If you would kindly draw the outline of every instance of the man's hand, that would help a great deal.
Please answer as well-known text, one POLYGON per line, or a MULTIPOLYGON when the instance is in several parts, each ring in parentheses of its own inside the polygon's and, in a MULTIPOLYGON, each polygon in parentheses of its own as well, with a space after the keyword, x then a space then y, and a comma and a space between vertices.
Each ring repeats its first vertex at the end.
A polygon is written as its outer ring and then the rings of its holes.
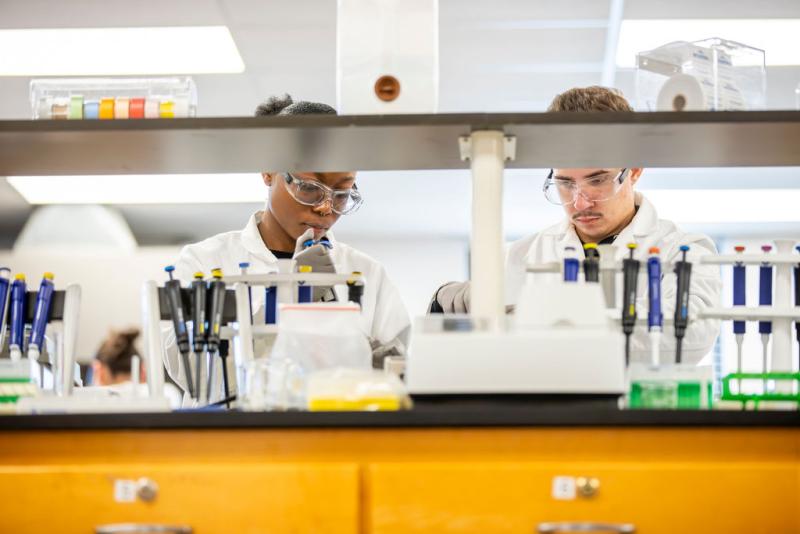
POLYGON ((470 282, 449 282, 438 289, 435 294, 431 304, 431 311, 438 311, 437 307, 440 308, 442 313, 468 313, 470 309, 470 282))

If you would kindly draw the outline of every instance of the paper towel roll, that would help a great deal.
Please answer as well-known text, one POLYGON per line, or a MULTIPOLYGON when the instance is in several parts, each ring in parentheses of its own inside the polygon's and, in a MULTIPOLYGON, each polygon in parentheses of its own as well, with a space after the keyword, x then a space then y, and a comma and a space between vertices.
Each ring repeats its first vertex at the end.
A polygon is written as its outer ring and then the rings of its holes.
POLYGON ((668 79, 660 89, 657 99, 657 111, 700 111, 706 109, 706 99, 700 82, 693 76, 686 74, 676 74, 668 79))

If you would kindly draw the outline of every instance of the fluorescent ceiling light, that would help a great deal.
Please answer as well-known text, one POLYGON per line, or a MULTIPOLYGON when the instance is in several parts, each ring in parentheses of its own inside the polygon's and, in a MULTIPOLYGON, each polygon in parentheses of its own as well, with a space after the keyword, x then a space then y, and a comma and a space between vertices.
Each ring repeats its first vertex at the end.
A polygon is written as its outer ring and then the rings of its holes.
POLYGON ((654 204, 660 218, 671 220, 681 223, 759 223, 800 222, 800 189, 721 189, 717 190, 705 189, 686 189, 684 190, 643 190, 644 195, 654 204))
POLYGON ((616 62, 618 67, 635 67, 635 57, 637 53, 653 49, 674 41, 695 41, 716 37, 739 42, 766 51, 766 65, 800 65, 800 19, 664 19, 660 20, 622 20, 616 62))
POLYGON ((6 51, 0 57, 0 76, 71 76, 94 75, 153 75, 176 74, 239 73, 244 71, 245 66, 229 30, 224 26, 205 26, 201 27, 168 27, 0 30, 0 50, 6 51))
POLYGON ((261 203, 266 199, 268 191, 259 174, 194 174, 187 175, 38 176, 8 177, 8 182, 31 204, 141 204, 204 203, 261 203))

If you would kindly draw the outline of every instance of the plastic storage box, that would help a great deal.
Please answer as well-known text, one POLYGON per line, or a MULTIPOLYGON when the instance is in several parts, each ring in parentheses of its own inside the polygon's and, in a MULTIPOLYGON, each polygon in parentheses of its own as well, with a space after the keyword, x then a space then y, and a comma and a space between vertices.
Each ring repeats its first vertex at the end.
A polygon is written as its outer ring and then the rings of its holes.
POLYGON ((197 101, 196 87, 191 77, 178 77, 148 78, 95 78, 39 79, 32 80, 30 84, 30 97, 34 119, 138 119, 195 117, 197 101))
POLYGON ((717 38, 693 42, 677 41, 637 54, 637 108, 646 111, 750 110, 765 109, 766 82, 765 51, 742 44, 717 38))

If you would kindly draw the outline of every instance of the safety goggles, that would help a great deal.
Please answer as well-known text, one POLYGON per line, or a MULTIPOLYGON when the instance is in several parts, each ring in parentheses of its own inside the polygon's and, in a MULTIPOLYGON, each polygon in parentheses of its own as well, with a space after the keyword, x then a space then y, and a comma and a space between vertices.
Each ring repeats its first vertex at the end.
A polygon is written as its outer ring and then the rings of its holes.
POLYGON ((282 174, 286 183, 286 187, 291 196, 299 203, 308 206, 316 207, 330 201, 332 211, 341 215, 353 213, 363 204, 363 199, 355 185, 349 189, 333 189, 317 181, 298 178, 287 172, 282 174))
POLYGON ((555 177, 552 168, 544 183, 543 191, 546 198, 549 202, 559 205, 567 205, 574 204, 579 195, 591 202, 601 202, 609 200, 617 194, 629 173, 629 169, 625 168, 615 174, 610 172, 590 177, 581 181, 580 185, 574 180, 555 177))

